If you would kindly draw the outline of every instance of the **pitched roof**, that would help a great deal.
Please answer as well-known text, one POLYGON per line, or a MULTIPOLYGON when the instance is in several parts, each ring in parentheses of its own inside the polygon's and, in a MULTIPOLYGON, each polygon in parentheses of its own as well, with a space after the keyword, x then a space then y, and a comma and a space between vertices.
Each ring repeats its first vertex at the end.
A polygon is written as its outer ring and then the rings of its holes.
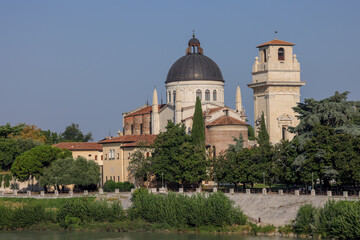
POLYGON ((62 143, 54 144, 53 146, 58 148, 67 149, 71 151, 102 151, 102 146, 99 144, 95 142, 60 142, 62 143))
POLYGON ((234 118, 226 115, 220 117, 209 124, 206 126, 213 126, 230 125, 250 125, 245 122, 234 118))
POLYGON ((290 46, 294 46, 295 44, 288 42, 276 39, 275 39, 273 40, 272 40, 257 46, 257 48, 264 47, 262 46, 275 45, 281 45, 290 46))
MULTIPOLYGON (((149 114, 152 113, 152 106, 148 106, 146 107, 145 107, 128 115, 126 117, 125 115, 125 119, 127 117, 139 115, 149 114)), ((158 105, 159 111, 167 104, 160 104, 158 105)))
MULTIPOLYGON (((100 141, 99 144, 116 143, 132 143, 136 144, 134 146, 138 145, 141 142, 148 144, 149 144, 153 143, 157 136, 158 135, 145 134, 147 135, 125 135, 118 137, 116 137, 100 141)), ((127 145, 129 144, 126 144, 123 146, 127 145)))

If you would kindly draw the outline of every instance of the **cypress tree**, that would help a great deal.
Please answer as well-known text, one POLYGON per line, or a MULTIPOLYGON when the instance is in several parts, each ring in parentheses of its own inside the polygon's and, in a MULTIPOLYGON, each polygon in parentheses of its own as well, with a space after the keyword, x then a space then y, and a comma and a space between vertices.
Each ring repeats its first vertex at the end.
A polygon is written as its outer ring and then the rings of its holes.
POLYGON ((267 131, 264 117, 264 113, 262 112, 261 118, 261 122, 259 131, 258 132, 258 136, 257 141, 260 147, 265 147, 270 146, 269 135, 267 131))
POLYGON ((205 131, 203 115, 201 104, 201 102, 199 98, 197 98, 196 101, 195 110, 193 118, 192 132, 191 135, 193 143, 203 149, 205 148, 205 131))

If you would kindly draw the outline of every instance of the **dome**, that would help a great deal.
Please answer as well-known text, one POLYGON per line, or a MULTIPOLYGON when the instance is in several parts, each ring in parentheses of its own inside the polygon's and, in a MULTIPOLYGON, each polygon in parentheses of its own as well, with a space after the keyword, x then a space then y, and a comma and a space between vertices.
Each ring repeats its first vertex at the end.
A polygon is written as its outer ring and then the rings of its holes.
POLYGON ((170 68, 167 76, 166 83, 182 81, 204 80, 211 81, 219 81, 224 82, 222 74, 220 69, 216 63, 211 59, 203 54, 203 50, 200 46, 200 42, 193 34, 193 38, 189 40, 188 45, 189 45, 186 51, 186 55, 178 59, 170 68))
POLYGON ((189 45, 194 44, 199 44, 200 46, 200 42, 197 38, 193 37, 194 38, 190 39, 188 43, 189 45))

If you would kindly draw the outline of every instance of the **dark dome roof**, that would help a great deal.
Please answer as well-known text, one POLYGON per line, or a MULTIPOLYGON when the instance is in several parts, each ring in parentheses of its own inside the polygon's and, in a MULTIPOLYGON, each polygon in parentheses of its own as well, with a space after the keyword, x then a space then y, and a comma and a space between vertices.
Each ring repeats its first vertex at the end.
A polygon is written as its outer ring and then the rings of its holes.
POLYGON ((189 45, 194 44, 200 44, 200 41, 196 38, 194 37, 190 39, 188 43, 189 45))
POLYGON ((180 58, 173 64, 169 70, 166 81, 166 83, 173 82, 182 81, 201 80, 220 81, 224 82, 222 74, 220 69, 216 63, 211 59, 203 54, 203 50, 200 46, 200 42, 193 34, 193 38, 189 40, 188 47, 186 51, 187 55, 180 58))
POLYGON ((208 57, 201 54, 188 54, 178 59, 171 67, 169 71, 167 76, 166 83, 173 82, 182 81, 201 80, 205 80, 220 81, 224 82, 222 74, 220 69, 214 61, 208 57))

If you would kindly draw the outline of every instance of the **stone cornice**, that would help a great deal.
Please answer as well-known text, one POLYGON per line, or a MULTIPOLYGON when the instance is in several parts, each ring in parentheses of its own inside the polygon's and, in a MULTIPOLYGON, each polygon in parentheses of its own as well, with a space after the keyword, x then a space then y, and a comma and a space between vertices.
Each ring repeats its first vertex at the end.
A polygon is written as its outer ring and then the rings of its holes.
POLYGON ((283 82, 285 81, 265 81, 267 82, 263 82, 247 84, 248 87, 253 88, 268 86, 302 86, 306 84, 306 82, 304 81, 295 82, 289 81, 283 82))

